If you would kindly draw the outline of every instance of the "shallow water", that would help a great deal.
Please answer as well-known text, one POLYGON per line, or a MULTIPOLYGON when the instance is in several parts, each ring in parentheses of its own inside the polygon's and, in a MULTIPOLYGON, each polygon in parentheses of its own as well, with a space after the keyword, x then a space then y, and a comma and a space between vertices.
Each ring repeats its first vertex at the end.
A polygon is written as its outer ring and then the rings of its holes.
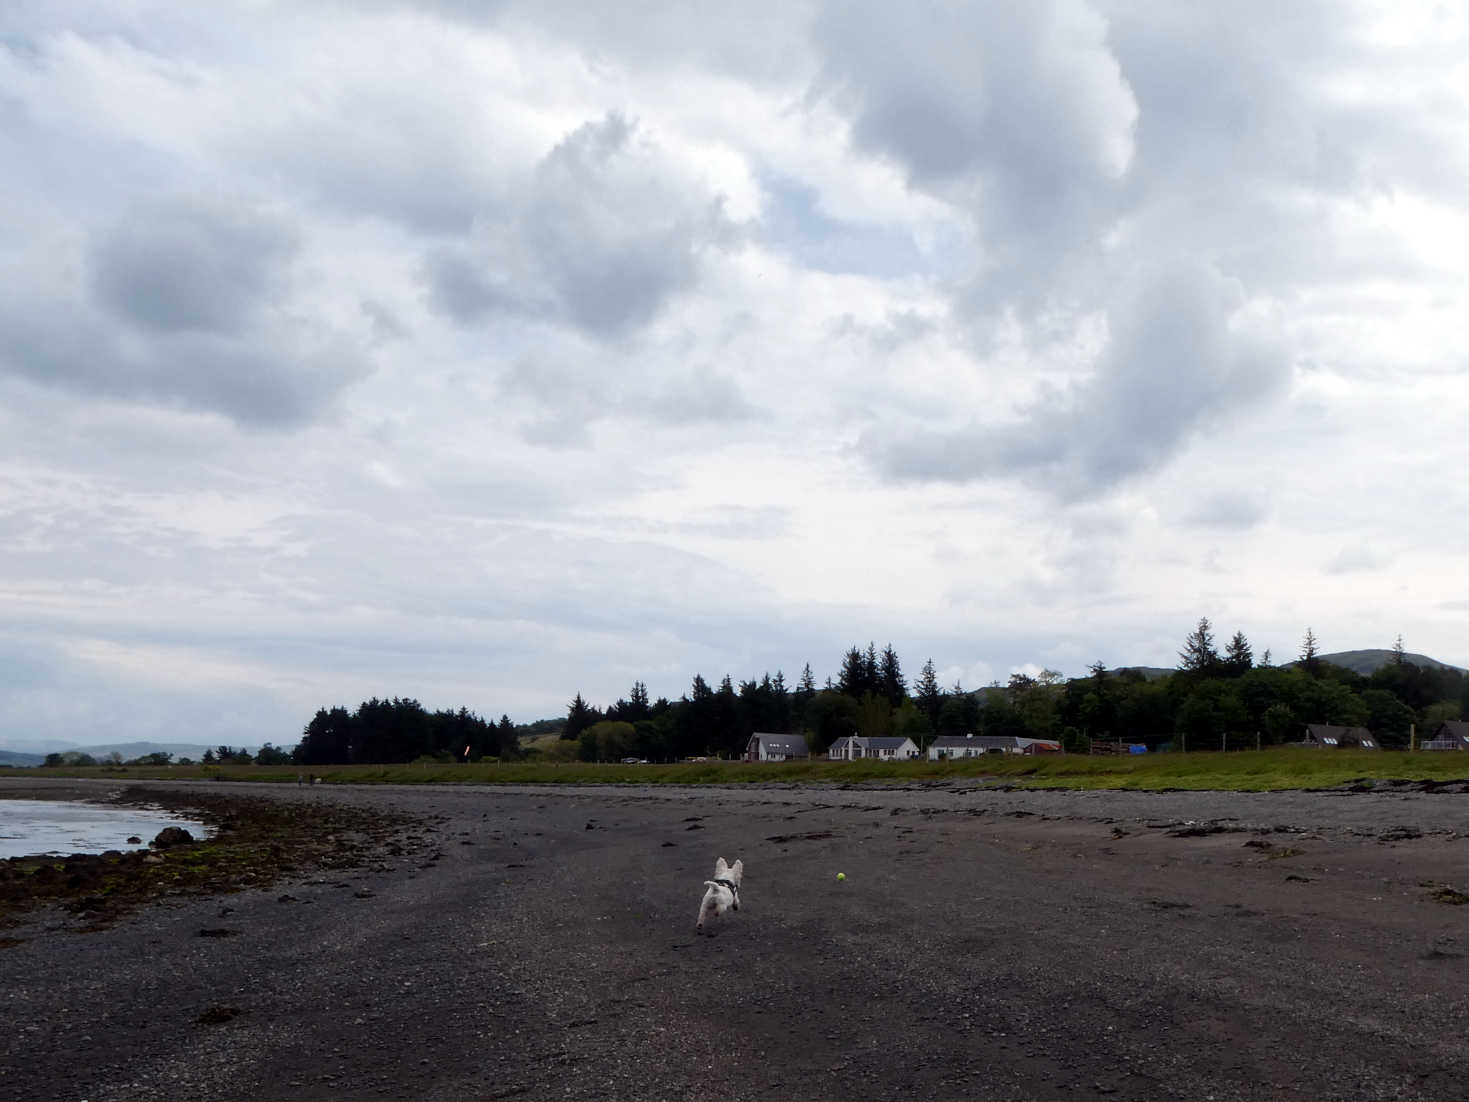
POLYGON ((166 826, 181 826, 198 839, 205 837, 208 831, 203 823, 174 815, 158 807, 121 807, 72 801, 45 801, 21 799, 0 799, 0 858, 41 854, 97 853, 109 850, 143 849, 166 826), (128 844, 127 839, 135 835, 142 843, 128 844))

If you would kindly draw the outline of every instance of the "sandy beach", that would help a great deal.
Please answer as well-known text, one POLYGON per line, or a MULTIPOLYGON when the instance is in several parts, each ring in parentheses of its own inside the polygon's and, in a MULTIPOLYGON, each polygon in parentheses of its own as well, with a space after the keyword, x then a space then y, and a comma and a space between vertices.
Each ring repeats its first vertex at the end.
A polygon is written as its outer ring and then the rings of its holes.
MULTIPOLYGON (((74 915, 46 908, 5 931, 0 1098, 78 1100, 377 1098, 772 1099, 1456 1099, 1465 1093, 1469 986, 1469 795, 1404 789, 1306 794, 1019 792, 976 785, 931 784, 908 787, 238 787, 296 805, 304 819, 330 801, 402 816, 401 834, 351 871, 299 868, 266 888, 158 901, 104 929, 82 933, 74 915), (698 901, 717 855, 746 862, 742 907, 708 937, 693 934, 698 901)), ((120 783, 6 779, 0 796, 97 799, 120 783)), ((220 784, 145 784, 138 789, 217 792, 220 784)))

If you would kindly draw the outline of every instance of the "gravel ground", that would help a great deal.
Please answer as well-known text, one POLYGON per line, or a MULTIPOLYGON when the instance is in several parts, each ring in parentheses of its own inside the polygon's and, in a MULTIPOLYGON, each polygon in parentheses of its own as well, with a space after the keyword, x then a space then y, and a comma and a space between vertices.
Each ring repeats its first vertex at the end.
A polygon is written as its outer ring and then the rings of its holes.
MULTIPOLYGON (((248 786, 311 811, 324 800, 403 815, 414 821, 364 869, 304 870, 266 890, 163 901, 93 933, 60 910, 35 912, 0 950, 1 1100, 413 1098, 428 1102, 492 1099, 1181 1099, 1462 1100, 1469 1071, 1469 905, 1469 796, 1462 792, 1220 793, 1056 793, 931 784, 903 788, 381 787, 248 786), (746 862, 741 909, 704 938, 692 931, 704 880, 719 855, 746 862)), ((117 784, 32 780, 0 783, 0 796, 96 798, 117 784)))

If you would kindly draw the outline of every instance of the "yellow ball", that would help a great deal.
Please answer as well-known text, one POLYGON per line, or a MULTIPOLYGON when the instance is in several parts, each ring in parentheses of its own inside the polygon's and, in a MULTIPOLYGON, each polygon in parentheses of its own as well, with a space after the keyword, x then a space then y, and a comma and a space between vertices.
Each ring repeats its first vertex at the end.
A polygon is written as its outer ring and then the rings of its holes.
POLYGON ((839 872, 836 877, 838 881, 844 881, 846 878, 845 874, 839 872))

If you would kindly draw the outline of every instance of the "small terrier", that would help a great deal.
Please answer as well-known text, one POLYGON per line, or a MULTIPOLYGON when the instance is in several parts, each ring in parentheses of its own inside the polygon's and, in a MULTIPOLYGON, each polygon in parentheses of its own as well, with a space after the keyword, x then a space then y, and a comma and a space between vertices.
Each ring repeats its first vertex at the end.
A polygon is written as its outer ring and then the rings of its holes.
POLYGON ((713 878, 705 881, 706 892, 701 902, 696 925, 696 934, 702 933, 706 919, 721 916, 729 909, 739 910, 739 894, 743 871, 742 860, 737 859, 731 867, 721 856, 716 862, 713 878))

